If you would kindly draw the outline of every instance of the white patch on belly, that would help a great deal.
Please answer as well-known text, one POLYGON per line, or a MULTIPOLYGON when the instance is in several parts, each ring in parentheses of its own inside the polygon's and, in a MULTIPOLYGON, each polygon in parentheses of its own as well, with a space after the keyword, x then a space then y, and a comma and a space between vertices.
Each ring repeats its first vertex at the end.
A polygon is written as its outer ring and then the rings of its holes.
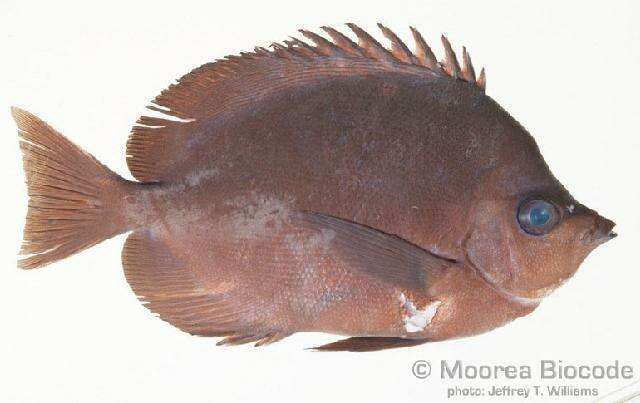
POLYGON ((418 309, 414 303, 406 298, 407 297, 402 292, 399 297, 401 305, 405 312, 403 319, 405 330, 409 333, 422 331, 429 325, 436 314, 439 306, 441 305, 441 301, 435 301, 428 304, 422 309, 418 309))

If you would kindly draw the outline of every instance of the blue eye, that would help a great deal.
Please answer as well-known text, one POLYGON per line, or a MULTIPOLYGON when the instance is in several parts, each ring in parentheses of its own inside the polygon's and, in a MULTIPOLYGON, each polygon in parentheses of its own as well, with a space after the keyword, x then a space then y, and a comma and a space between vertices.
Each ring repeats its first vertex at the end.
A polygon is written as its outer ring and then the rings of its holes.
POLYGON ((551 216, 551 211, 545 206, 543 207, 536 207, 532 208, 529 212, 529 220, 532 225, 537 226, 542 226, 548 222, 551 216))
POLYGON ((530 200, 520 205, 518 212, 518 221, 522 229, 526 232, 533 235, 542 235, 548 233, 558 222, 560 218, 560 214, 554 205, 544 200, 530 200))

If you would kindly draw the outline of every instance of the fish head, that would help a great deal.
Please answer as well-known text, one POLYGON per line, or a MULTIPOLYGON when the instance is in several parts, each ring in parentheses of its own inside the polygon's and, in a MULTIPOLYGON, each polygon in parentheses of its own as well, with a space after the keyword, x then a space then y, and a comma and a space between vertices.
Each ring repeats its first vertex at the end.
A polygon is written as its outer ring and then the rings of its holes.
POLYGON ((551 173, 532 138, 526 132, 527 138, 521 137, 520 144, 508 147, 509 152, 495 158, 499 161, 483 178, 477 192, 470 218, 471 227, 464 242, 464 252, 468 262, 487 283, 510 299, 522 303, 535 305, 570 278, 590 252, 600 245, 616 236, 612 230, 615 223, 576 201, 551 173))

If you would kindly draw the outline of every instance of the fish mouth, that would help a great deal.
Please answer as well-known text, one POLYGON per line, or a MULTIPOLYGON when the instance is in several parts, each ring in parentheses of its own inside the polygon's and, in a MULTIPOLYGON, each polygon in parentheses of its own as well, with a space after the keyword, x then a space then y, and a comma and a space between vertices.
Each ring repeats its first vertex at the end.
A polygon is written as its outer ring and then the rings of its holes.
POLYGON ((594 246, 598 246, 617 237, 619 235, 612 229, 617 225, 613 221, 598 215, 595 222, 594 226, 580 236, 580 241, 585 244, 589 244, 594 246))

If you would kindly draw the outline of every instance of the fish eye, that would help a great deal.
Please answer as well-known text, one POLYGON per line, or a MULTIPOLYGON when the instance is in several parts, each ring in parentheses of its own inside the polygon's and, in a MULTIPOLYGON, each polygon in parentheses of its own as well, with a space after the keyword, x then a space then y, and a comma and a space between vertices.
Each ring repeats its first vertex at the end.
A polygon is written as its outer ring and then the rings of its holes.
POLYGON ((517 216, 520 227, 529 234, 534 235, 542 235, 548 233, 556 226, 560 219, 560 214, 554 205, 544 200, 537 199, 533 200, 528 200, 520 205, 517 216))

